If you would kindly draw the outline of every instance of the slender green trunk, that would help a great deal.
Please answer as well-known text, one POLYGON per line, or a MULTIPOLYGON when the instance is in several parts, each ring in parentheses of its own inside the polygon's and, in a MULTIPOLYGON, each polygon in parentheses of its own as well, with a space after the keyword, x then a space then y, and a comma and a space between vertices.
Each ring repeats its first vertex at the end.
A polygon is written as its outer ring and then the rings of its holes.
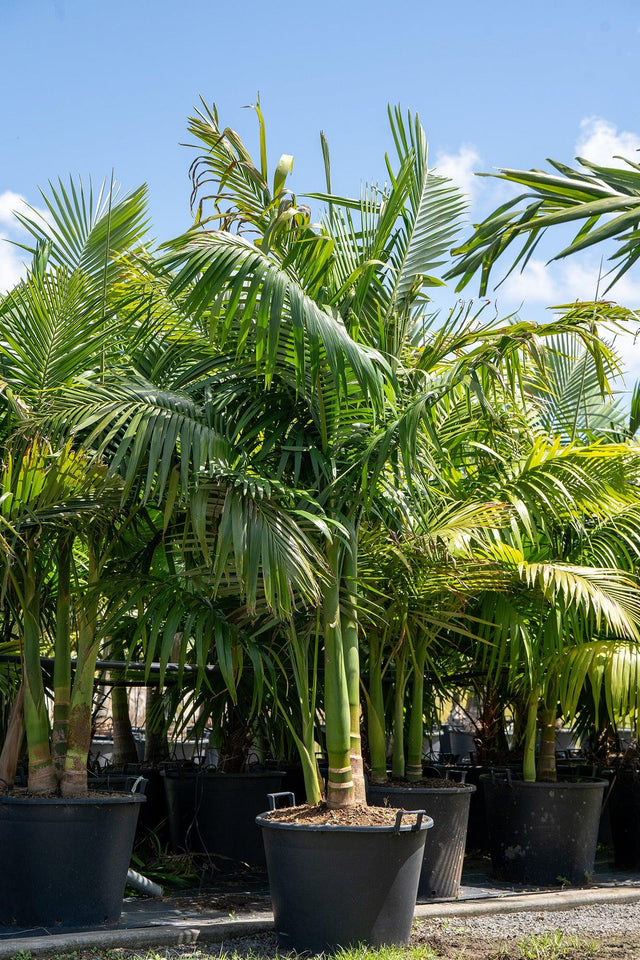
MULTIPOLYGON (((114 743, 113 760, 115 765, 120 766, 130 763, 138 763, 138 754, 130 717, 128 692, 124 683, 118 683, 111 688, 111 704, 113 724, 113 737, 114 743)), ((125 656, 124 644, 118 639, 113 645, 114 660, 125 661, 125 656)), ((125 671, 114 671, 111 676, 113 680, 125 681, 125 671)))
POLYGON ((56 792, 57 780, 52 760, 49 739, 49 720, 46 708, 40 657, 40 624, 39 593, 36 576, 35 563, 36 545, 31 537, 27 543, 23 601, 23 659, 25 688, 24 711, 29 760, 28 790, 35 795, 51 794, 56 792))
POLYGON ((24 703, 25 685, 22 681, 11 707, 4 741, 0 755, 0 778, 11 788, 14 782, 21 748, 24 737, 24 703))
POLYGON ((355 803, 350 754, 350 737, 351 721, 349 705, 349 696, 344 659, 344 649, 341 631, 339 594, 340 582, 340 546, 336 537, 327 547, 327 562, 333 578, 325 590, 323 605, 323 624, 325 663, 325 723, 329 770, 327 793, 327 805, 331 808, 347 807, 355 803))
POLYGON ((162 690, 157 686, 148 686, 146 690, 145 719, 145 762, 154 766, 169 759, 169 751, 163 701, 162 690))
POLYGON ((86 595, 80 600, 77 664, 71 695, 67 750, 61 785, 61 794, 66 797, 82 797, 87 795, 87 761, 91 740, 91 717, 96 663, 100 646, 96 639, 96 626, 98 607, 98 561, 94 545, 90 541, 88 550, 89 558, 86 595))
POLYGON ((401 643, 395 658, 396 669, 395 673, 394 696, 393 723, 392 731, 393 737, 392 768, 392 777, 401 779, 405 778, 405 749, 404 745, 405 697, 407 678, 407 653, 405 644, 401 643))
POLYGON ((138 754, 136 742, 134 736, 130 717, 128 692, 126 686, 118 684, 111 688, 111 705, 112 709, 114 746, 113 759, 114 765, 121 766, 130 763, 138 763, 138 754))
POLYGON ((424 637, 416 644, 413 656, 413 676, 411 690, 411 700, 407 748, 407 761, 406 776, 408 780, 415 781, 422 779, 422 758, 424 731, 424 677, 428 643, 428 638, 424 637))
POLYGON ((358 587, 357 582, 358 548, 357 531, 351 526, 350 549, 346 550, 343 559, 343 579, 345 594, 344 598, 345 602, 341 618, 341 627, 349 702, 350 720, 350 753, 355 802, 366 803, 366 796, 360 730, 360 669, 357 615, 358 587))
POLYGON ((541 744, 538 762, 537 779, 542 781, 551 782, 557 782, 557 773, 555 753, 555 726, 557 710, 558 682, 557 677, 550 680, 546 689, 544 706, 541 712, 541 744))
POLYGON ((57 540, 58 585, 56 613, 56 628, 53 681, 54 685, 54 706, 52 736, 52 751, 58 779, 62 776, 66 755, 71 689, 71 657, 70 580, 73 536, 67 533, 61 533, 57 540))
POLYGON ((387 781, 386 756, 385 711, 382 678, 382 662, 383 642, 380 636, 372 631, 369 635, 369 687, 367 701, 368 733, 368 739, 371 758, 371 781, 379 783, 387 781))
POLYGON ((308 654, 309 648, 307 642, 299 643, 296 635, 295 655, 296 659, 296 679, 300 705, 302 728, 302 738, 300 754, 307 802, 311 804, 318 804, 322 798, 322 782, 315 753, 316 748, 315 733, 315 718, 317 689, 316 684, 319 641, 319 629, 316 629, 314 638, 312 684, 309 684, 309 662, 308 654))
POLYGON ((535 748, 536 744, 538 710, 540 694, 540 688, 537 684, 532 690, 529 696, 527 707, 527 718, 524 742, 523 775, 525 781, 531 782, 535 782, 536 778, 535 748))

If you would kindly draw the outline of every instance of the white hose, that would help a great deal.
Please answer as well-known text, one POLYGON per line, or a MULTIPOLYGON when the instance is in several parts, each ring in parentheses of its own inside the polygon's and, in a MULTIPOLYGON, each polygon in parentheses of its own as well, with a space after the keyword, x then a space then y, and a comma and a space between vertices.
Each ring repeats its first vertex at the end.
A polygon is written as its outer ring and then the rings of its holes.
POLYGON ((127 883, 136 890, 149 896, 156 898, 163 898, 163 888, 129 867, 127 874, 127 883))

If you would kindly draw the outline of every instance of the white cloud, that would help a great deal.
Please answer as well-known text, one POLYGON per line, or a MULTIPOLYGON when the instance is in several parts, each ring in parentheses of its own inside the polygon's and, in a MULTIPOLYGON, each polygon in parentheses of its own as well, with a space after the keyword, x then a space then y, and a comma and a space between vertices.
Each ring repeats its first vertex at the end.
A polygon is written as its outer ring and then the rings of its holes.
POLYGON ((9 238, 6 235, 0 234, 0 294, 5 292, 15 285, 22 276, 24 276, 26 270, 24 260, 27 255, 24 251, 9 242, 9 238))
POLYGON ((6 190, 0 194, 0 293, 4 292, 12 287, 26 272, 26 261, 30 259, 27 253, 10 241, 24 241, 28 234, 16 218, 14 213, 18 212, 28 215, 33 215, 34 211, 43 219, 47 220, 47 211, 35 207, 31 207, 24 196, 12 190, 6 190))
POLYGON ((600 165, 619 167, 627 166, 619 157, 630 159, 637 163, 640 158, 637 152, 640 148, 640 134, 629 131, 619 131, 614 124, 600 117, 590 117, 582 120, 580 125, 581 132, 575 146, 576 154, 600 165))
POLYGON ((501 313, 509 313, 518 309, 523 317, 541 322, 549 319, 549 315, 544 308, 552 305, 571 304, 577 300, 588 301, 599 297, 632 309, 638 313, 638 322, 629 321, 626 325, 627 332, 615 334, 615 347, 620 356, 622 368, 626 371, 626 383, 630 384, 640 377, 640 276, 637 280, 627 274, 607 292, 608 278, 602 277, 598 280, 601 268, 599 258, 586 254, 579 258, 575 257, 564 261, 547 264, 540 260, 532 260, 521 274, 517 269, 496 291, 501 313))
POLYGON ((504 299, 513 304, 542 304, 546 306, 564 303, 571 303, 577 300, 588 301, 597 298, 610 300, 632 309, 640 308, 640 276, 636 279, 626 273, 611 289, 607 290, 609 278, 600 275, 601 269, 599 259, 586 256, 579 259, 575 257, 565 261, 546 264, 541 260, 532 259, 522 273, 516 268, 499 289, 500 299, 504 299))
POLYGON ((478 178, 474 176, 474 172, 481 169, 481 157, 473 145, 465 144, 455 153, 440 152, 436 155, 435 164, 436 173, 449 177, 468 195, 473 195, 478 186, 478 178))
POLYGON ((28 213, 28 205, 26 199, 21 195, 11 190, 7 190, 0 194, 0 224, 6 228, 20 228, 14 216, 14 212, 28 213))
POLYGON ((531 303, 547 305, 557 303, 557 285, 552 269, 541 260, 531 260, 522 272, 517 269, 506 279, 499 289, 499 296, 501 301, 506 300, 513 304, 518 305, 522 303, 526 305, 531 303))

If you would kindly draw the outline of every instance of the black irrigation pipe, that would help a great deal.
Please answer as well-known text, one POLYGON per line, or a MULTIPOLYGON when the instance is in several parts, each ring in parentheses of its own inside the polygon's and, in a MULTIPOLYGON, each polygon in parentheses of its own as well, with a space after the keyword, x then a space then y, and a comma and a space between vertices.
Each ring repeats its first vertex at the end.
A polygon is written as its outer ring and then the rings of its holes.
MULTIPOLYGON (((153 684, 155 678, 159 678, 161 671, 161 664, 153 662, 148 667, 145 663, 107 660, 98 660, 96 664, 96 671, 118 671, 126 674, 129 672, 140 673, 148 670, 150 680, 121 677, 105 678, 101 677, 96 679, 96 683, 103 686, 138 686, 143 687, 153 684)), ((164 668, 165 680, 169 683, 175 682, 181 673, 198 674, 198 668, 190 665, 184 665, 181 669, 179 664, 169 663, 164 668)), ((20 665, 22 661, 20 655, 2 654, 0 658, 0 663, 20 665)), ((54 657, 40 657, 42 667, 54 667, 54 657)), ((204 672, 210 675, 219 673, 219 667, 215 665, 207 665, 204 672)), ((71 664, 73 668, 77 665, 77 660, 72 657, 71 664)))
MULTIPOLYGON (((152 662, 148 667, 145 663, 108 660, 98 660, 96 664, 96 671, 111 671, 140 673, 148 670, 149 679, 135 679, 124 677, 100 678, 95 681, 99 684, 105 686, 145 686, 152 685, 155 678, 159 678, 162 668, 160 663, 152 662)), ((199 668, 191 665, 185 665, 181 668, 179 664, 169 662, 164 669, 165 680, 169 683, 175 682, 183 674, 195 674, 199 673, 199 668)), ((440 679, 452 684, 467 685, 482 674, 474 670, 459 674, 452 674, 440 679)), ((20 655, 0 654, 0 663, 20 665, 21 659, 20 655)), ((204 668, 206 674, 210 675, 219 674, 220 668, 216 665, 209 665, 204 668)), ((45 667, 54 667, 54 657, 41 657, 40 662, 45 667)), ((244 669, 253 670, 253 664, 246 664, 244 669)), ((77 662, 75 658, 71 660, 72 667, 76 666, 77 662)), ((437 679, 427 674, 426 679, 433 680, 437 679)), ((321 665, 318 670, 321 675, 324 671, 321 665)), ((366 682, 368 676, 364 675, 362 679, 366 682)), ((393 678, 388 678, 389 683, 393 678)))

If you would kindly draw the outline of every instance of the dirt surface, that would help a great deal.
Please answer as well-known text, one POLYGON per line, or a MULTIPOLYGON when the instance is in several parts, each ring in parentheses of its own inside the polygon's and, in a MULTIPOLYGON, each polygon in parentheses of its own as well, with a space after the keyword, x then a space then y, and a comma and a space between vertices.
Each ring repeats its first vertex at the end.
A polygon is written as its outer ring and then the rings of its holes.
POLYGON ((269 812, 264 815, 264 819, 285 823, 295 823, 319 826, 394 826, 397 814, 397 808, 369 806, 365 804, 360 804, 342 809, 329 809, 325 803, 314 805, 303 805, 285 808, 269 812))
POLYGON ((468 788, 468 784, 448 779, 438 778, 424 778, 417 781, 411 781, 400 779, 390 779, 385 782, 378 782, 370 784, 377 789, 385 789, 385 787, 393 787, 397 788, 422 790, 431 788, 442 789, 454 789, 468 788))
POLYGON ((58 793, 35 794, 29 792, 27 788, 23 787, 14 787, 8 794, 8 799, 50 800, 49 799, 61 801, 66 800, 92 800, 96 798, 101 798, 110 799, 120 797, 131 797, 132 793, 130 792, 89 789, 87 793, 73 797, 63 797, 58 793))

